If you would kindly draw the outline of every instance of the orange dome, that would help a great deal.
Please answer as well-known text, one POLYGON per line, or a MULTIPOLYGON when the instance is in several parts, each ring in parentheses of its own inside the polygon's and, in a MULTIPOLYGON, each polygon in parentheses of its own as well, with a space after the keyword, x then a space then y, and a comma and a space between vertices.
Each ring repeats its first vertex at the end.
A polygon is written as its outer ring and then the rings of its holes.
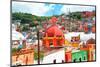
POLYGON ((59 29, 57 25, 53 25, 47 29, 45 33, 45 37, 46 36, 46 32, 49 37, 58 36, 59 37, 60 36, 64 36, 63 32, 59 29))

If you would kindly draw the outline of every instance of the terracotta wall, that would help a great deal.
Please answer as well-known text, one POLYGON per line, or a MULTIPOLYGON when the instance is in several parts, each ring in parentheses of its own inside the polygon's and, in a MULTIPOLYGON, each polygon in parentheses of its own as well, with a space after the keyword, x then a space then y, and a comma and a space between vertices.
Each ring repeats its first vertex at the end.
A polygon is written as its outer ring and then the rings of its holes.
POLYGON ((23 54, 12 56, 12 64, 16 64, 19 60, 19 63, 21 60, 21 64, 25 65, 28 64, 34 64, 34 53, 33 52, 31 53, 23 54))

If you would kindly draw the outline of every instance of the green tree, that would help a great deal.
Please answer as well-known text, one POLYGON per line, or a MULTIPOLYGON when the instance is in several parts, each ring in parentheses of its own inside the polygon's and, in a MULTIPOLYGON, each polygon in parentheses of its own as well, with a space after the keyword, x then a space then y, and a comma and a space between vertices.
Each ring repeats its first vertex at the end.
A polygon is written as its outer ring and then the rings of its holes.
MULTIPOLYGON (((34 60, 38 60, 38 51, 34 51, 34 60)), ((43 60, 44 56, 44 52, 42 51, 40 51, 40 60, 43 60)))

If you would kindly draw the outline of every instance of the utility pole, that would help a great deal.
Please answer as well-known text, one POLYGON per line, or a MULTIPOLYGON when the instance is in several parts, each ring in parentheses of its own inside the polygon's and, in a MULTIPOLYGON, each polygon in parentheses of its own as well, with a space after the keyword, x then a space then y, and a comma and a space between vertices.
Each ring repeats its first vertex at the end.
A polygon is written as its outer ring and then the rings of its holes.
POLYGON ((40 64, 40 47, 39 36, 39 30, 37 28, 37 33, 38 45, 38 64, 40 64))
POLYGON ((39 31, 38 24, 36 22, 36 26, 37 36, 38 43, 38 47, 37 50, 38 48, 37 54, 38 52, 38 64, 40 64, 40 48, 39 37, 40 39, 39 35, 39 31))

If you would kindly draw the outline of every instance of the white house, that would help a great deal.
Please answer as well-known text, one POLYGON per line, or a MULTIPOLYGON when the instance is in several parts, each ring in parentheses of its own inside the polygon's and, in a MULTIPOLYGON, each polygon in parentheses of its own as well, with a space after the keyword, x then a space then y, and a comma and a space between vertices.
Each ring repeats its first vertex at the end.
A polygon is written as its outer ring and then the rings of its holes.
POLYGON ((54 63, 54 60, 56 60, 56 63, 62 63, 63 60, 64 62, 65 57, 64 48, 60 50, 58 50, 58 51, 48 55, 44 57, 42 64, 50 63, 54 63))

